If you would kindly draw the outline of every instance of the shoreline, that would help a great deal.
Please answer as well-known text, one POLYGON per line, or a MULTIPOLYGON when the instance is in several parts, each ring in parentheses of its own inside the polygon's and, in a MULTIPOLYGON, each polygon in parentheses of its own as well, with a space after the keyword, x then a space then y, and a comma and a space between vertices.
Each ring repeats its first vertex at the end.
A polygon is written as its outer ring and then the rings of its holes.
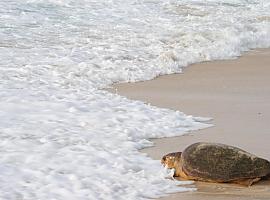
MULTIPOLYGON (((125 96, 131 99, 140 100, 153 105, 180 111, 194 116, 209 117, 214 118, 210 123, 215 125, 209 128, 190 132, 189 134, 172 138, 152 139, 156 146, 143 149, 142 152, 147 153, 152 159, 160 159, 164 154, 175 151, 180 151, 190 144, 199 141, 216 142, 223 143, 239 147, 256 155, 270 160, 270 151, 268 141, 270 141, 270 78, 270 49, 257 49, 249 52, 234 60, 226 60, 206 62, 191 65, 183 69, 184 73, 160 76, 153 80, 143 82, 115 84, 109 91, 125 96)), ((235 198, 242 200, 261 199, 270 199, 270 181, 267 180, 248 188, 230 184, 203 183, 199 182, 195 183, 199 191, 191 192, 177 193, 166 197, 160 198, 165 200, 180 199, 184 200, 195 199, 205 200, 220 199, 225 200, 235 198)))

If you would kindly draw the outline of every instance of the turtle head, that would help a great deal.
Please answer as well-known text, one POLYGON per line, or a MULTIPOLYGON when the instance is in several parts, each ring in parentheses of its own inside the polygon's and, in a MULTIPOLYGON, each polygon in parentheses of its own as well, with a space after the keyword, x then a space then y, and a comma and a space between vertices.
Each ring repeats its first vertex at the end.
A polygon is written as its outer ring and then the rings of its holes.
POLYGON ((175 168, 176 166, 176 161, 177 163, 180 162, 182 152, 173 152, 175 153, 170 153, 162 157, 161 162, 164 167, 166 166, 169 169, 175 168))

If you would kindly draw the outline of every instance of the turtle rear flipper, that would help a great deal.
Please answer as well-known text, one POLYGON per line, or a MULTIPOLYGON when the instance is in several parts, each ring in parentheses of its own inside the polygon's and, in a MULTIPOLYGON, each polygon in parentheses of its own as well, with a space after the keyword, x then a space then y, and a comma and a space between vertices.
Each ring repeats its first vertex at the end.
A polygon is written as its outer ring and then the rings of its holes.
POLYGON ((249 187, 253 184, 261 180, 261 178, 254 178, 252 179, 241 179, 232 181, 231 183, 234 183, 249 187))

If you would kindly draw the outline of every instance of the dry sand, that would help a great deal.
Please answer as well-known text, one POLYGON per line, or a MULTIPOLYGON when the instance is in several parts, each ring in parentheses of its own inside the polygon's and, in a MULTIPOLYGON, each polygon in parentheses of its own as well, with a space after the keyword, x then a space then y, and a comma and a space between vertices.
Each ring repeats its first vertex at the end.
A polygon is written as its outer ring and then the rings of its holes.
MULTIPOLYGON (((132 99, 140 100, 158 106, 183 111, 184 113, 196 116, 213 117, 212 123, 216 126, 210 128, 192 132, 188 135, 172 138, 154 139, 155 146, 142 150, 155 159, 160 159, 162 155, 170 152, 183 150, 188 145, 198 141, 217 142, 237 146, 250 152, 270 160, 270 54, 270 49, 264 50, 254 50, 235 60, 218 61, 195 64, 185 69, 183 74, 179 74, 162 76, 150 81, 129 84, 116 84, 111 91, 128 97, 132 99)), ((265 199, 270 200, 270 181, 263 181, 249 188, 228 184, 223 184, 205 183, 199 182, 195 183, 198 189, 198 192, 190 192, 173 194, 161 199, 202 200, 221 200, 237 199, 244 200, 265 199)))

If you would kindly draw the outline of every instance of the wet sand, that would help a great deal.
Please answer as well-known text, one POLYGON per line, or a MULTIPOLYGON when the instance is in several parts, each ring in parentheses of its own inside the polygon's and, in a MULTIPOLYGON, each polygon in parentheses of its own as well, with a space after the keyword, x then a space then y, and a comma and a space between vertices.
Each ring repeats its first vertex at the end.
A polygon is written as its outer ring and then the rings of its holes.
MULTIPOLYGON (((116 84, 110 91, 126 96, 131 99, 140 100, 153 105, 182 111, 187 114, 205 117, 212 117, 214 121, 210 121, 216 126, 204 130, 194 131, 187 135, 173 138, 154 139, 155 146, 141 150, 154 159, 160 159, 165 153, 176 151, 180 151, 190 144, 200 141, 214 142, 218 142, 236 146, 262 157, 270 160, 270 53, 270 49, 264 50, 254 50, 235 60, 217 61, 195 64, 186 68, 183 74, 178 74, 162 76, 150 81, 134 83, 116 84)), ((195 183, 198 189, 198 192, 189 192, 173 194, 160 199, 167 200, 179 199, 184 200, 207 200, 221 200, 237 199, 244 200, 265 199, 270 200, 270 179, 259 183, 249 188, 228 184, 203 183, 199 182, 195 183)))

